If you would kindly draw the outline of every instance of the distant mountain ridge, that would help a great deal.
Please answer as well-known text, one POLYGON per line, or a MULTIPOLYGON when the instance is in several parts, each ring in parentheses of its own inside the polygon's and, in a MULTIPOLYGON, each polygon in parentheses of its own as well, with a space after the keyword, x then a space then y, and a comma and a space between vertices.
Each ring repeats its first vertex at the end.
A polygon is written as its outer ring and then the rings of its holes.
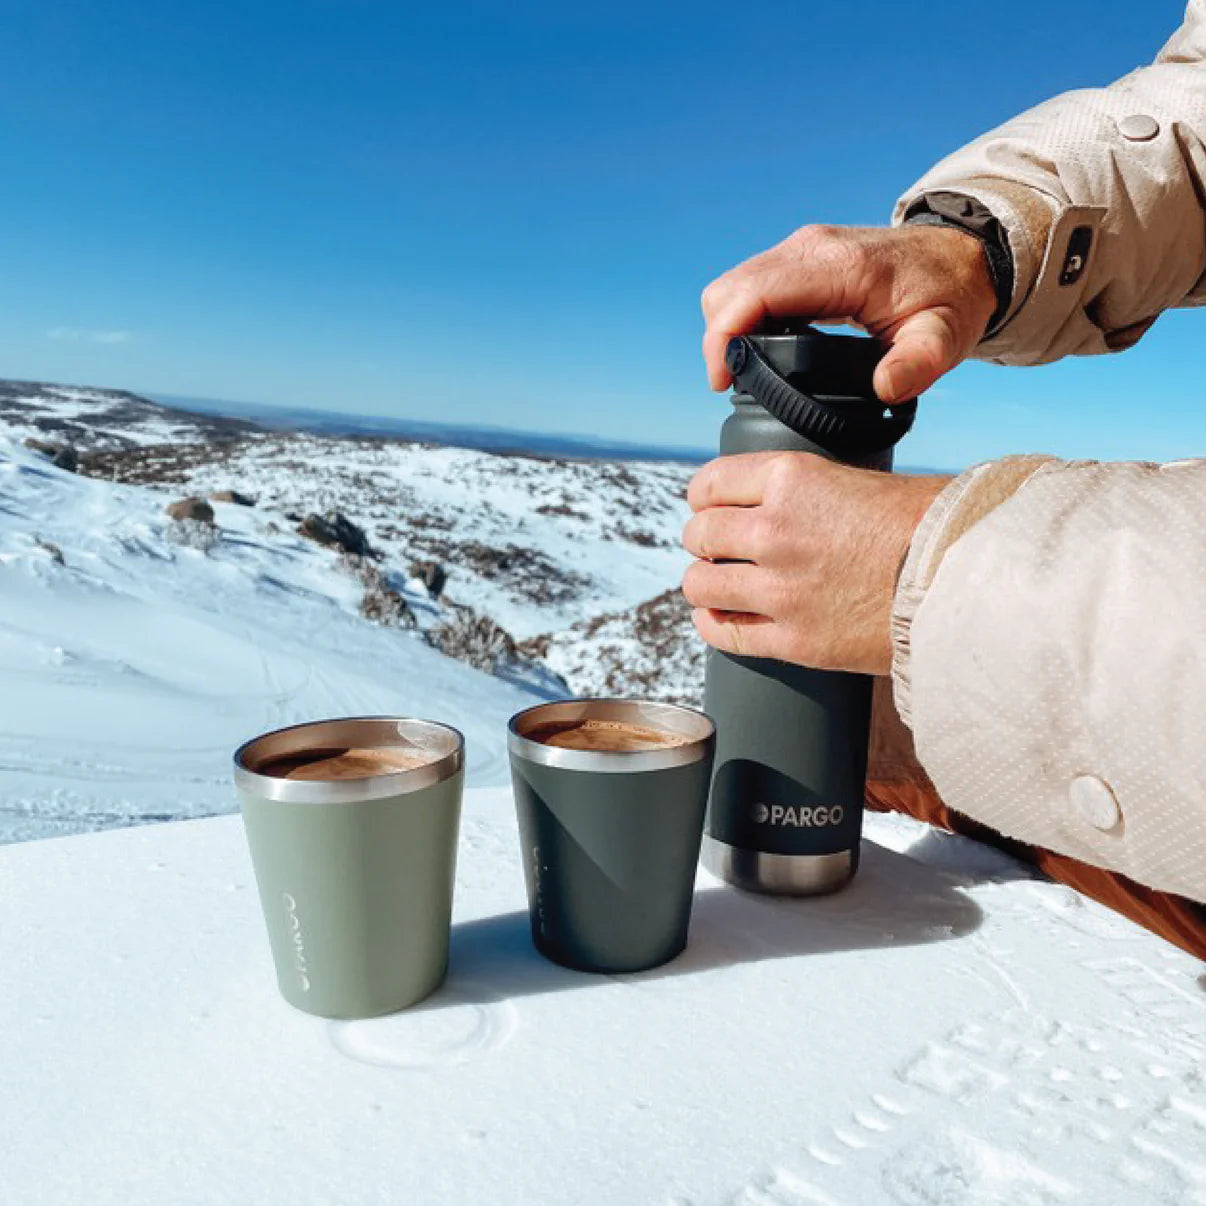
POLYGON ((675 461, 702 464, 713 455, 710 450, 678 446, 653 446, 593 437, 550 434, 518 429, 443 423, 380 415, 364 415, 300 407, 286 407, 184 396, 149 394, 151 399, 175 409, 204 414, 228 414, 257 422, 268 429, 305 431, 325 435, 395 438, 503 453, 513 452, 590 459, 675 461))
MULTIPOLYGON (((212 441, 231 433, 254 430, 307 432, 320 435, 397 439, 502 453, 512 452, 590 460, 661 461, 701 464, 714 455, 707 449, 653 446, 598 438, 555 435, 516 429, 439 423, 398 417, 350 414, 335 411, 162 394, 140 394, 126 390, 7 379, 0 381, 0 421, 5 418, 6 404, 39 396, 58 396, 110 402, 114 423, 124 418, 143 421, 150 417, 146 408, 154 407, 183 426, 192 426, 212 441)), ((47 434, 70 438, 75 433, 71 427, 47 427, 47 434)))
MULTIPOLYGON (((422 420, 186 396, 7 379, 0 381, 0 422, 5 419, 5 403, 54 391, 64 396, 110 399, 113 421, 126 418, 146 419, 148 406, 177 421, 179 431, 191 427, 198 437, 218 442, 255 430, 305 432, 318 435, 394 439, 495 452, 594 460, 633 461, 668 461, 699 466, 716 455, 715 448, 646 445, 597 438, 556 435, 518 429, 438 423, 422 420)), ((939 473, 947 470, 901 464, 899 470, 912 473, 939 473)), ((46 434, 71 438, 74 430, 69 426, 59 429, 47 425, 46 434)))

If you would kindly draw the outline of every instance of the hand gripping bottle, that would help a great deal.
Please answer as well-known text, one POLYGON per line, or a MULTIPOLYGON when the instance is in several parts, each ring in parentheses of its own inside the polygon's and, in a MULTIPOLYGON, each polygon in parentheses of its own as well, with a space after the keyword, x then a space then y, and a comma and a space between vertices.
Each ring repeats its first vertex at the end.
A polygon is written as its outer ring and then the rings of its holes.
MULTIPOLYGON (((749 890, 781 895, 809 895, 837 891, 853 878, 858 862, 870 721, 872 679, 868 676, 815 670, 774 660, 740 657, 710 649, 706 673, 705 708, 717 724, 716 762, 703 843, 704 866, 730 883, 749 890)), ((890 471, 894 444, 911 428, 917 400, 887 407, 878 400, 870 382, 885 349, 867 337, 823 333, 798 320, 777 320, 755 335, 730 340, 725 360, 734 379, 733 414, 722 427, 721 455, 768 450, 804 451, 863 468, 890 471)))

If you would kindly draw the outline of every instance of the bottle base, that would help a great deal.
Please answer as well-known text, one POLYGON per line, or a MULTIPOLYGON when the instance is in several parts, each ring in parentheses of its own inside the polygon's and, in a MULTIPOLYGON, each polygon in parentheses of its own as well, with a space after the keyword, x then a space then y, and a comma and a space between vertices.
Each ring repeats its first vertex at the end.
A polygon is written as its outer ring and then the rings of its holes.
POLYGON ((730 845, 704 834, 700 861, 712 874, 741 889, 757 893, 790 896, 808 896, 832 893, 846 886, 854 876, 858 862, 858 848, 824 855, 784 855, 750 850, 730 845))

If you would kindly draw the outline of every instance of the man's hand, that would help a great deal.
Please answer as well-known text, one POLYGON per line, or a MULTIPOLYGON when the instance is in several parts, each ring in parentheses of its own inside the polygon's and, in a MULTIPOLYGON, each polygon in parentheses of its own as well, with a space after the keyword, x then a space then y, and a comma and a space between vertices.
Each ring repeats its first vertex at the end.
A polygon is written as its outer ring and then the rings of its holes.
POLYGON ((807 453, 767 452, 723 457, 704 466, 690 483, 688 499, 695 513, 684 530, 683 544, 698 560, 688 568, 682 585, 700 635, 712 646, 741 655, 767 657, 823 669, 885 674, 891 665, 890 614, 897 577, 916 525, 950 477, 897 475, 850 468, 807 453))
POLYGON ((778 245, 729 271, 706 288, 701 301, 706 323, 703 347, 710 384, 715 391, 727 388, 731 379, 723 360, 729 338, 752 332, 765 315, 851 321, 891 345, 875 374, 874 384, 881 401, 891 403, 918 395, 968 355, 982 337, 997 303, 981 243, 973 236, 952 228, 916 225, 894 228, 806 226, 778 245))

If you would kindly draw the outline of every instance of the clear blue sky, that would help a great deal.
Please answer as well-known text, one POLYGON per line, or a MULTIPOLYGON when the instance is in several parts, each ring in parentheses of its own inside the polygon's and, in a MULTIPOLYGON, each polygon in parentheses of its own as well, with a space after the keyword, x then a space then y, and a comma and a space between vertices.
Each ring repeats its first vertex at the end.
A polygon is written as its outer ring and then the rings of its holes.
MULTIPOLYGON (((0 375, 703 446, 711 444, 725 406, 706 390, 699 358, 698 292, 716 274, 809 221, 884 222, 896 195, 939 156, 1020 109, 1068 87, 1104 82, 1149 59, 1182 16, 1179 2, 1019 0, 977 8, 959 0, 913 4, 507 3, 414 4, 385 0, 0 2, 0 375)), ((929 401, 901 459, 950 467, 1009 450, 1158 459, 1206 452, 1205 314, 1168 314, 1135 352, 1032 371, 965 365, 929 401)))

